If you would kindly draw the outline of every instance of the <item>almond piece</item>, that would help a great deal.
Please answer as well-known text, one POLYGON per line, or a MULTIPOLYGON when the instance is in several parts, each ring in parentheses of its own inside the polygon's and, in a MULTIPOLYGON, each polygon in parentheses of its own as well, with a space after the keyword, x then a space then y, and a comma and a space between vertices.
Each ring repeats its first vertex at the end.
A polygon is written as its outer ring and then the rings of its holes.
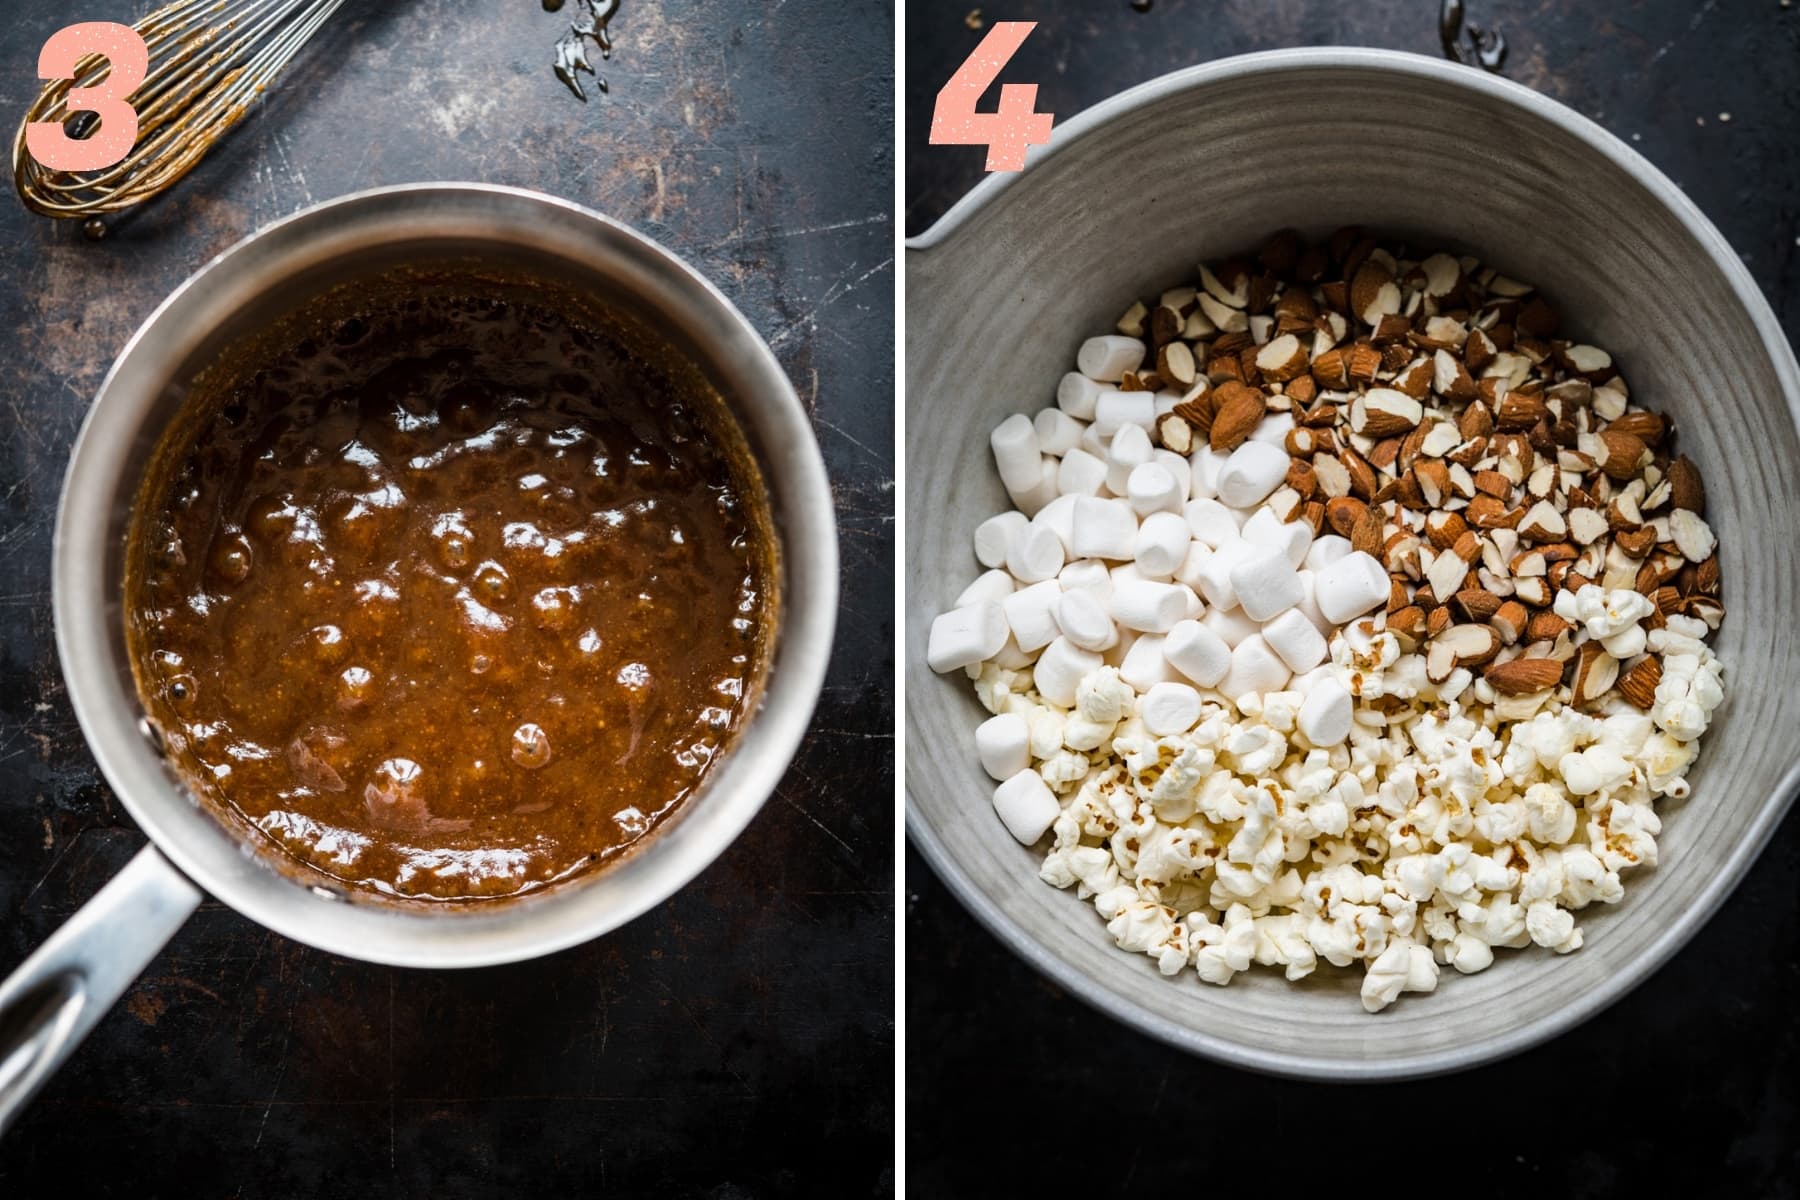
POLYGON ((1502 604, 1500 598, 1492 592, 1483 588, 1465 588, 1451 596, 1451 603, 1462 612, 1468 620, 1476 622, 1486 622, 1496 614, 1502 604))
POLYGON ((1669 424, 1665 417, 1657 413, 1640 410, 1629 411, 1609 423, 1603 432, 1613 432, 1635 436, 1652 448, 1660 444, 1668 432, 1669 424))
POLYGON ((1284 382, 1300 375, 1306 371, 1308 363, 1306 352, 1298 337, 1292 334, 1286 334, 1275 338, 1259 349, 1254 357, 1255 365, 1267 381, 1284 382))
POLYGON ((1589 545, 1596 541, 1608 531, 1609 525, 1607 517, 1596 509, 1584 507, 1570 509, 1567 515, 1567 523, 1571 537, 1582 546, 1589 545))
POLYGON ((1501 647, 1498 634, 1488 626, 1476 624, 1453 624, 1433 636, 1427 647, 1427 676, 1433 682, 1443 682, 1458 667, 1476 666, 1491 660, 1501 647))
POLYGON ((1368 326, 1380 325, 1382 317, 1399 311, 1403 299, 1388 267, 1372 259, 1360 265, 1352 278, 1349 293, 1350 311, 1368 326))
POLYGON ((1654 706, 1656 691, 1663 675, 1660 660, 1654 655, 1645 657, 1618 678, 1616 688, 1626 700, 1641 710, 1647 710, 1654 706))
POLYGON ((1500 398, 1495 413, 1496 428, 1505 431, 1521 431, 1531 429, 1547 416, 1547 409, 1541 396, 1533 394, 1510 391, 1500 398))
POLYGON ((1697 563, 1711 557, 1716 547, 1716 539, 1708 524, 1694 512, 1686 509, 1678 508, 1669 517, 1670 536, 1680 554, 1691 563, 1697 563))
POLYGON ((1506 645, 1515 644, 1522 636, 1526 635, 1531 617, 1528 609, 1516 599, 1510 599, 1501 604, 1489 621, 1506 645))
POLYGON ((1352 480, 1350 473, 1340 458, 1333 454, 1322 452, 1314 455, 1312 463, 1319 482, 1321 493, 1328 498, 1348 496, 1351 492, 1352 480))
POLYGON ((1382 364, 1382 355, 1374 347, 1364 344, 1357 344, 1349 349, 1347 360, 1347 368, 1349 379, 1354 382, 1369 383, 1374 380, 1382 364))
POLYGON ((1541 608, 1549 605, 1552 598, 1552 589, 1549 580, 1540 576, 1514 579, 1514 597, 1528 605, 1541 608))
POLYGON ((1314 354, 1310 367, 1311 376, 1319 386, 1327 388, 1343 388, 1349 386, 1349 358, 1343 349, 1331 348, 1314 354))
POLYGON ((1317 487, 1316 473, 1304 460, 1291 460, 1289 466, 1285 484, 1296 492, 1302 500, 1309 499, 1315 494, 1317 487))
POLYGON ((1376 472, 1366 459, 1352 449, 1346 446, 1341 452, 1339 456, 1349 476, 1351 493, 1367 500, 1372 499, 1377 486, 1376 472))
POLYGON ((1385 521, 1378 511, 1365 508, 1348 535, 1354 550, 1363 552, 1379 559, 1382 555, 1385 541, 1384 532, 1385 521))
MULTIPOLYGON (((1593 436, 1605 447, 1604 455, 1592 455, 1608 477, 1622 482, 1630 480, 1651 461, 1650 451, 1642 439, 1631 434, 1614 432, 1609 429, 1593 436)), ((1582 438, 1582 453, 1589 453, 1586 445, 1588 438, 1582 438)))
POLYGON ((1145 322, 1149 312, 1143 302, 1134 302, 1117 321, 1116 326, 1118 332, 1128 337, 1141 338, 1145 335, 1145 322))
POLYGON ((1668 478, 1671 488, 1670 501, 1674 509, 1684 509, 1703 516, 1705 509, 1705 491, 1699 471, 1687 456, 1679 456, 1671 462, 1668 469, 1668 478))
POLYGON ((1577 651, 1572 686, 1573 702, 1578 705, 1592 703, 1606 694, 1613 686, 1619 674, 1619 662, 1597 642, 1591 641, 1582 644, 1577 651))
POLYGON ((1549 610, 1534 612, 1527 623, 1525 637, 1531 642, 1552 641, 1573 628, 1569 622, 1549 610))
POLYGON ((1640 559, 1646 556, 1656 545, 1656 532, 1653 526, 1646 525, 1632 531, 1622 531, 1615 536, 1613 543, 1633 559, 1640 559))
POLYGON ((1534 658, 1521 658, 1488 666, 1483 674, 1488 683, 1498 692, 1505 695, 1527 695, 1554 687, 1560 682, 1564 665, 1554 658, 1534 658))
POLYGON ((1427 515, 1425 522, 1425 532, 1427 539, 1434 549, 1445 550, 1456 544, 1463 534, 1468 532, 1467 524, 1459 513, 1451 511, 1436 511, 1427 515))
POLYGON ((1443 348, 1434 352, 1432 386, 1439 394, 1452 401, 1464 403, 1476 400, 1480 394, 1479 388, 1465 365, 1443 348))
POLYGON ((1178 454, 1185 455, 1193 450, 1194 436, 1193 427, 1180 415, 1172 411, 1159 418, 1157 425, 1159 444, 1164 448, 1178 454))
POLYGON ((1263 393, 1236 381, 1225 381, 1218 386, 1216 408, 1210 431, 1209 444, 1214 451, 1233 451, 1246 440, 1265 416, 1266 408, 1263 393))
POLYGON ((1562 515, 1550 500, 1541 500, 1528 511, 1518 526, 1521 537, 1525 540, 1534 543, 1559 542, 1568 532, 1568 527, 1562 515))
POLYGON ((1185 390, 1196 382, 1198 370, 1191 348, 1183 341, 1171 341, 1161 346, 1158 352, 1157 367, 1158 374, 1185 390))
POLYGON ((1424 503, 1433 509, 1440 509, 1450 494, 1450 469, 1444 461, 1429 460, 1414 464, 1413 472, 1424 503))
POLYGON ((1339 495, 1325 501, 1325 517, 1328 524, 1339 536, 1350 538, 1357 525, 1368 512, 1367 505, 1359 499, 1346 495, 1339 495))

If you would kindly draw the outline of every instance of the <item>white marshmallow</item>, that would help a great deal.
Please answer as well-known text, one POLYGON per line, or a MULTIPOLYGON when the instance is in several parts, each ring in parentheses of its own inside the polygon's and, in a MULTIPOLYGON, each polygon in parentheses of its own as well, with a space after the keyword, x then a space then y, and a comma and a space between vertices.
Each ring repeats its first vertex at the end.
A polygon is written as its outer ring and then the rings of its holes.
POLYGON ((1303 566, 1315 572, 1320 571, 1350 554, 1354 548, 1348 539, 1335 534, 1325 534, 1315 538, 1307 552, 1303 566))
POLYGON ((961 592, 951 607, 959 609, 987 602, 999 602, 1015 590, 1016 582, 1005 569, 992 569, 979 576, 961 592))
POLYGON ((1200 620, 1202 625, 1217 636, 1229 647, 1234 647, 1248 637, 1258 634, 1261 630, 1261 623, 1251 619, 1239 608, 1224 610, 1214 608, 1208 611, 1200 620))
POLYGON ((1229 455, 1221 451, 1215 451, 1208 447, 1203 447, 1192 452, 1189 459, 1192 470, 1191 497, 1198 499, 1212 499, 1218 496, 1218 477, 1229 455))
POLYGON ((1060 635, 1050 642, 1034 665, 1033 678, 1038 691, 1045 700, 1061 708, 1073 707, 1077 685, 1085 675, 1103 665, 1100 654, 1079 648, 1060 635))
POLYGON ((1110 388, 1077 372, 1071 372, 1064 375, 1059 382, 1056 399, 1058 407, 1072 418, 1090 422, 1094 416, 1098 397, 1110 388))
POLYGON ((1202 687, 1215 687, 1225 676, 1231 666, 1231 647, 1217 634, 1199 621, 1185 620, 1176 624, 1165 637, 1163 655, 1169 665, 1202 687))
POLYGON ((1216 611, 1233 609, 1239 605, 1231 579, 1231 571, 1237 563, 1253 552, 1253 548, 1240 540, 1233 539, 1222 544, 1196 570, 1201 594, 1210 608, 1216 611))
POLYGON ((1296 422, 1291 413, 1270 413, 1262 419, 1250 435, 1250 440, 1270 444, 1285 449, 1287 434, 1295 428, 1296 422))
MULTIPOLYGON (((1140 525, 1137 538, 1135 564, 1140 575, 1154 579, 1169 578, 1183 564, 1192 542, 1191 532, 1184 518, 1175 512, 1162 511, 1150 513, 1140 525)), ((1139 470, 1157 470, 1153 465, 1139 470)))
POLYGON ((1102 459, 1077 446, 1066 452, 1060 460, 1058 474, 1058 490, 1062 495, 1083 496, 1095 496, 1105 484, 1109 465, 1102 459))
POLYGON ((1115 383, 1119 382, 1127 371, 1136 370, 1143 361, 1147 352, 1146 344, 1139 339, 1120 335, 1104 335, 1087 339, 1080 347, 1077 354, 1077 366, 1081 373, 1094 380, 1115 383))
POLYGON ((1014 539, 1024 532, 1029 519, 1016 510, 1009 510, 986 519, 977 526, 974 535, 974 545, 976 557, 985 567, 996 568, 1004 565, 1008 548, 1014 539))
POLYGON ((1335 626, 1343 624, 1387 601, 1391 594, 1391 581, 1379 562, 1365 552, 1355 551, 1315 574, 1314 580, 1317 603, 1323 616, 1335 626))
POLYGON ((1296 606, 1296 610, 1305 614, 1321 634, 1328 635, 1335 630, 1335 626, 1325 618, 1318 606, 1316 594, 1316 572, 1304 568, 1298 572, 1303 591, 1302 599, 1296 606))
POLYGON ((1017 671, 1029 667, 1033 661, 1033 656, 1021 649, 1016 641, 1009 633, 1008 639, 997 653, 989 660, 1002 669, 1017 671))
POLYGON ((1009 491, 1024 491, 1036 486, 1040 479, 1042 454, 1032 420, 1022 414, 1013 414, 998 425, 990 434, 990 443, 1002 481, 1009 491))
POLYGON ((1139 580, 1122 583, 1115 582, 1111 608, 1114 619, 1123 627, 1141 632, 1162 633, 1186 617, 1187 604, 1183 594, 1184 589, 1176 585, 1139 580))
POLYGON ((1252 635, 1233 648, 1230 670, 1218 686, 1218 690, 1235 703, 1241 697, 1252 692, 1262 694, 1282 689, 1290 677, 1288 669, 1260 635, 1252 635))
POLYGON ((1327 644, 1322 634, 1305 614, 1296 607, 1264 624, 1260 634, 1290 670, 1298 674, 1312 670, 1322 662, 1327 652, 1327 644))
POLYGON ((1157 462, 1146 462, 1132 469, 1127 481, 1126 494, 1132 509, 1141 516, 1159 513, 1176 515, 1178 520, 1183 520, 1184 535, 1188 534, 1184 519, 1179 515, 1182 508, 1182 495, 1180 485, 1165 466, 1157 462))
POLYGON ((1007 555, 1007 568, 1020 582, 1033 584, 1053 579, 1063 566, 1065 559, 1063 543, 1049 524, 1040 525, 1033 522, 1010 544, 1007 555))
POLYGON ((1015 507, 1028 516, 1034 515, 1058 495, 1057 482, 1058 460, 1049 456, 1040 456, 1042 473, 1036 486, 1024 490, 1006 489, 1015 507))
POLYGON ((1313 540, 1312 528, 1306 522, 1298 520, 1283 522, 1271 508, 1261 507, 1245 521, 1241 533, 1243 539, 1254 544, 1272 547, 1281 550, 1293 566, 1299 568, 1305 560, 1313 540))
POLYGON ((1113 646, 1118 641, 1118 630, 1106 605, 1094 592, 1084 589, 1062 591, 1059 598, 1055 616, 1062 635, 1079 648, 1091 651, 1103 651, 1113 646))
POLYGON ((1213 552, 1205 543, 1192 539, 1188 544, 1183 560, 1174 573, 1174 580, 1198 592, 1200 584, 1200 571, 1213 552))
POLYGON ((1246 441, 1235 450, 1217 474, 1217 494, 1221 501, 1234 508, 1251 508, 1263 502, 1286 478, 1290 460, 1284 449, 1264 442, 1246 441))
POLYGON ((1016 591, 1000 602, 1011 633, 1021 651, 1029 652, 1040 649, 1058 636, 1060 631, 1055 618, 1055 612, 1062 593, 1061 585, 1052 578, 1016 591))
POLYGON ((1001 783, 994 792, 993 801, 997 813, 1009 832, 1022 844, 1031 845, 1043 837, 1060 814, 1060 805, 1055 795, 1037 772, 1027 769, 1019 772, 1001 783))
POLYGON ((1187 732, 1198 722, 1202 709, 1202 699, 1199 693, 1189 685, 1176 682, 1165 682, 1154 685, 1143 699, 1139 707, 1139 714, 1147 731, 1156 736, 1168 736, 1187 732))
MULTIPOLYGON (((1126 656, 1140 636, 1134 631, 1119 629, 1116 642, 1102 653, 1104 663, 1117 669, 1122 668, 1126 656)), ((1161 636, 1159 635, 1143 635, 1147 636, 1161 636)))
POLYGON ((1136 468, 1149 462, 1154 451, 1148 434, 1138 425, 1129 425, 1118 430, 1109 444, 1107 486, 1116 496, 1128 496, 1128 478, 1136 468))
POLYGON ((1267 621, 1298 604, 1304 595, 1295 567, 1280 549, 1246 544, 1250 549, 1230 567, 1230 582, 1239 605, 1250 619, 1267 621))
POLYGON ((1109 571, 1109 579, 1114 589, 1123 584, 1140 581, 1145 578, 1137 570, 1134 562, 1125 562, 1112 567, 1109 571))
POLYGON ((1101 437, 1095 425, 1090 423, 1083 432, 1078 447, 1091 455, 1104 461, 1106 457, 1109 437, 1101 437))
POLYGON ((1111 574, 1104 562, 1096 559, 1084 558, 1072 561, 1059 573, 1058 580, 1062 585, 1065 592, 1079 589, 1093 592, 1103 605, 1110 603, 1111 589, 1111 574))
POLYGON ((1029 767, 1029 725, 1023 716, 1015 713, 1004 713, 990 718, 979 725, 974 733, 978 756, 985 771, 997 781, 1003 781, 1029 767))
POLYGON ((1135 426, 1147 432, 1154 423, 1154 400, 1150 392, 1125 392, 1111 390, 1099 396, 1094 422, 1090 428, 1101 438, 1110 438, 1123 429, 1135 426))
POLYGON ((1077 497, 1073 517, 1071 552, 1078 557, 1123 561, 1133 559, 1138 528, 1137 518, 1125 500, 1105 498, 1077 497))
POLYGON ((1180 587, 1184 594, 1184 600, 1186 607, 1184 619, 1198 619, 1206 610, 1204 603, 1193 588, 1182 583, 1180 587))
POLYGON ((1329 747, 1339 745, 1348 737, 1353 719, 1353 706, 1349 692, 1334 678, 1326 678, 1310 688, 1297 716, 1297 725, 1309 742, 1318 747, 1329 747))
POLYGON ((1165 637, 1160 634, 1143 634, 1135 639, 1120 659, 1118 666, 1121 679, 1141 693, 1147 692, 1157 684, 1171 680, 1171 674, 1163 652, 1165 637))
POLYGON ((1073 516, 1076 497, 1068 495, 1059 495, 1043 507, 1030 521, 1032 525, 1049 527, 1056 533, 1066 553, 1073 536, 1073 516))
POLYGON ((1176 481, 1181 495, 1181 502, 1185 503, 1191 494, 1192 474, 1191 465, 1187 457, 1158 447, 1153 453, 1151 461, 1164 467, 1176 481))
POLYGON ((1184 515, 1195 538, 1215 549, 1227 542, 1238 539, 1240 532, 1239 520, 1235 512, 1215 499, 1195 499, 1187 502, 1184 508, 1184 515))
POLYGON ((933 620, 928 639, 928 663, 935 672, 944 673, 984 661, 999 652, 1007 640, 1008 628, 1004 614, 999 603, 989 602, 949 610, 933 620))
POLYGON ((1041 452, 1060 457, 1078 444, 1084 428, 1083 424, 1059 408, 1051 407, 1038 411, 1033 422, 1041 452))
POLYGON ((1166 388, 1155 393, 1155 415, 1159 418, 1171 411, 1186 398, 1183 392, 1166 388))

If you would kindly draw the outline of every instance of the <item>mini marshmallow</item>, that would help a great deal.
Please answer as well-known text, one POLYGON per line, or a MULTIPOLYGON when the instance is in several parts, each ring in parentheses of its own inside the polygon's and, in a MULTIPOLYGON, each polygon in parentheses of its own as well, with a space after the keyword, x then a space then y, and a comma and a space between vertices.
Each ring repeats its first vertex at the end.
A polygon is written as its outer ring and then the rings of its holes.
POLYGON ((1044 780, 1036 771, 1024 769, 1005 780, 994 790, 993 801, 996 812, 1010 833, 1022 844, 1031 845, 1043 837, 1060 814, 1061 808, 1056 797, 1044 780))
POLYGON ((1386 602, 1391 596, 1391 581, 1380 563, 1366 552, 1355 551, 1315 574, 1314 583, 1317 603, 1323 616, 1334 625, 1341 625, 1386 602))
POLYGON ((1139 707, 1139 714, 1146 729, 1155 736, 1168 736, 1188 732, 1199 720, 1202 709, 1202 697, 1192 686, 1177 682, 1165 682, 1154 685, 1144 697, 1139 707))
POLYGON ((1084 428, 1083 424, 1059 408, 1049 407, 1039 411, 1033 421, 1040 451, 1047 454, 1061 456, 1078 444, 1084 428))
POLYGON ((1176 585, 1139 580, 1122 583, 1115 582, 1111 608, 1114 619, 1126 628, 1149 633, 1162 633, 1186 617, 1187 603, 1183 595, 1184 589, 1176 585))
POLYGON ((1030 652, 1045 646, 1061 633, 1054 616, 1063 591, 1056 579, 1049 579, 1014 592, 1000 603, 1013 637, 1021 651, 1030 652))
POLYGON ((1155 392, 1155 414, 1158 419, 1170 412, 1185 399, 1184 393, 1168 388, 1155 392))
POLYGON ((1080 558, 1098 558, 1120 561, 1134 559, 1138 527, 1137 519, 1126 500, 1085 497, 1076 498, 1073 518, 1071 552, 1080 558))
POLYGON ((1120 585, 1140 581, 1145 578, 1137 570, 1134 562, 1127 562, 1111 567, 1109 571, 1109 578, 1114 590, 1120 585))
MULTIPOLYGON (((1139 574, 1146 578, 1163 579, 1172 576, 1184 561, 1192 542, 1191 533, 1184 518, 1176 513, 1163 511, 1150 513, 1140 525, 1137 538, 1135 564, 1139 574)), ((1139 470, 1157 470, 1153 464, 1139 470)))
POLYGON ((1230 582, 1239 605, 1250 619, 1267 621, 1298 604, 1304 595, 1295 567, 1280 549, 1244 543, 1250 548, 1230 567, 1230 582))
POLYGON ((1073 516, 1076 497, 1068 495, 1058 495, 1029 520, 1032 526, 1047 526, 1056 533, 1066 552, 1073 536, 1073 516))
POLYGON ((1184 584, 1179 585, 1184 594, 1183 598, 1186 606, 1184 619, 1198 619, 1206 610, 1205 605, 1193 588, 1184 584))
POLYGON ((1315 572, 1320 571, 1352 553, 1353 547, 1348 539, 1335 534, 1325 534, 1315 538, 1307 552, 1303 566, 1315 572))
POLYGON ((1066 590, 1060 594, 1055 612, 1056 622, 1064 637, 1081 649, 1098 652, 1111 648, 1118 641, 1118 629, 1105 603, 1093 592, 1084 589, 1066 590))
POLYGON ((1144 634, 1135 639, 1119 661, 1118 668, 1121 679, 1141 693, 1147 692, 1158 683, 1170 681, 1171 674, 1163 652, 1165 637, 1159 634, 1144 634))
POLYGON ((1208 605, 1215 611, 1229 610, 1238 606, 1238 599, 1231 581, 1231 571, 1237 563, 1253 552, 1253 548, 1240 540, 1233 539, 1222 544, 1198 568, 1199 591, 1208 605))
POLYGON ((1013 414, 998 425, 990 434, 990 443, 1002 481, 1009 491, 1024 491, 1034 487, 1040 479, 1042 454, 1032 420, 1022 414, 1013 414))
POLYGON ((1123 429, 1135 426, 1147 431, 1154 423, 1154 402, 1151 392, 1124 392, 1112 390, 1101 395, 1097 402, 1094 422, 1090 428, 1100 438, 1111 438, 1123 429))
POLYGON ((1334 678, 1327 678, 1314 685, 1310 690, 1297 715, 1297 726, 1310 743, 1318 747, 1329 747, 1339 745, 1349 736, 1353 718, 1353 707, 1350 695, 1346 688, 1334 678))
POLYGON ((1151 461, 1164 467, 1176 481, 1181 494, 1181 502, 1185 504, 1191 494, 1192 476, 1192 467, 1187 457, 1158 447, 1153 453, 1151 461))
POLYGON ((1137 466, 1149 463, 1153 450, 1149 435, 1140 426, 1128 425, 1118 431, 1109 444, 1107 486, 1116 496, 1128 495, 1128 479, 1137 466))
POLYGON ((1231 646, 1200 621, 1185 620, 1176 624, 1165 637, 1162 653, 1169 665, 1202 687, 1215 687, 1226 676, 1231 664, 1231 646))
POLYGON ((1104 664, 1099 654, 1077 647, 1061 636, 1051 641, 1037 660, 1033 669, 1033 679, 1040 695, 1048 702, 1062 708, 1073 708, 1077 685, 1085 675, 1104 664))
POLYGON ((1286 478, 1291 460, 1284 449, 1264 442, 1246 441, 1233 452, 1219 472, 1217 478, 1218 499, 1230 507, 1245 509, 1261 504, 1286 478))
POLYGON ((1032 523, 1009 546, 1007 556, 1007 569, 1020 582, 1034 584, 1047 580, 1053 580, 1064 564, 1065 559, 1063 543, 1052 527, 1032 523))
POLYGON ((1312 528, 1305 522, 1299 520, 1284 522, 1268 507, 1258 508, 1243 525, 1241 535, 1245 541, 1281 550, 1294 567, 1299 568, 1304 562, 1313 540, 1312 528))
POLYGON ((1020 648, 1015 639, 1009 634, 1008 638, 1000 650, 988 661, 1005 670, 1020 671, 1032 665, 1033 657, 1020 648))
POLYGON ((1316 572, 1304 568, 1298 572, 1302 586, 1303 594, 1301 601, 1296 606, 1296 610, 1305 614, 1322 635, 1330 635, 1336 627, 1325 618, 1318 606, 1316 594, 1316 572))
MULTIPOLYGON (((1296 607, 1264 624, 1260 634, 1290 670, 1297 674, 1310 671, 1322 662, 1327 652, 1327 644, 1322 634, 1305 614, 1296 607)), ((1015 593, 1014 599, 1025 593, 1015 593)))
POLYGON ((1094 417, 1098 397, 1106 391, 1116 390, 1076 372, 1071 372, 1064 375, 1059 382, 1056 399, 1058 408, 1073 418, 1084 421, 1091 421, 1094 417))
MULTIPOLYGON (((1134 631, 1119 629, 1116 642, 1102 653, 1104 664, 1119 669, 1123 667, 1125 658, 1140 636, 1134 631)), ((1159 635, 1143 635, 1147 636, 1161 636, 1159 635)))
POLYGON ((989 775, 997 781, 1003 781, 1029 767, 1029 724, 1023 716, 1015 713, 1004 713, 990 718, 979 725, 975 733, 975 742, 980 762, 989 775))
POLYGON ((1075 590, 1093 591, 1102 604, 1109 604, 1112 588, 1110 572, 1105 563, 1098 559, 1085 558, 1072 561, 1059 573, 1058 578, 1065 592, 1075 590))
POLYGON ((1156 462, 1147 462, 1133 468, 1129 474, 1125 493, 1133 510, 1141 516, 1156 514, 1175 515, 1183 524, 1184 539, 1191 536, 1181 515, 1182 497, 1180 485, 1164 465, 1156 462))
POLYGON ((1200 585, 1200 571, 1213 552, 1205 543, 1192 539, 1188 544, 1183 560, 1174 573, 1174 580, 1197 592, 1200 585))
POLYGON ((928 663, 935 672, 944 673, 985 661, 1001 650, 1007 640, 1008 626, 1000 604, 989 601, 978 604, 956 608, 941 614, 933 620, 928 639, 928 663))
POLYGON ((996 568, 983 573, 964 589, 951 606, 958 609, 987 602, 999 602, 1016 589, 1016 582, 1006 570, 996 568))
POLYGON ((1202 625, 1218 637, 1229 647, 1234 647, 1247 638, 1261 632, 1261 623, 1248 617, 1241 608, 1222 610, 1214 608, 1208 611, 1200 620, 1202 625))
POLYGON ((1262 419, 1250 435, 1250 440, 1269 444, 1285 450, 1287 434, 1295 428, 1296 422, 1291 413, 1270 413, 1262 419))
POLYGON ((1061 494, 1073 496, 1095 496, 1104 485, 1108 471, 1108 463, 1078 446, 1067 451, 1060 460, 1058 472, 1058 489, 1061 494))
MULTIPOLYGON (((1081 373, 1091 379, 1105 382, 1118 383, 1127 371, 1134 371, 1142 364, 1147 351, 1145 343, 1139 339, 1120 335, 1106 335, 1086 339, 1077 352, 1077 366, 1081 373)), ((1143 393, 1148 400, 1150 393, 1143 393)))
POLYGON ((1035 514, 1058 495, 1057 482, 1058 460, 1049 456, 1040 456, 1042 473, 1036 486, 1022 490, 1007 488, 1008 495, 1017 509, 1029 517, 1035 514))
POLYGON ((1228 542, 1238 539, 1240 535, 1240 525, 1235 512, 1215 499, 1195 499, 1187 502, 1182 511, 1195 538, 1215 549, 1228 542))
POLYGON ((1110 437, 1101 437, 1095 425, 1090 423, 1083 432, 1077 447, 1104 462, 1110 437))
POLYGON ((1218 496, 1217 481, 1220 473, 1229 455, 1221 451, 1215 451, 1207 447, 1201 447, 1190 454, 1189 458, 1192 474, 1191 496, 1196 499, 1212 499, 1218 496))
POLYGON ((1010 510, 988 518, 977 526, 974 535, 974 545, 976 557, 985 567, 996 568, 1004 566, 1007 550, 1013 539, 1021 535, 1027 526, 1028 518, 1016 510, 1010 510))
POLYGON ((1252 635, 1233 648, 1231 666, 1226 676, 1218 686, 1218 690, 1235 703, 1241 697, 1250 693, 1264 694, 1281 689, 1291 676, 1289 670, 1260 635, 1252 635))

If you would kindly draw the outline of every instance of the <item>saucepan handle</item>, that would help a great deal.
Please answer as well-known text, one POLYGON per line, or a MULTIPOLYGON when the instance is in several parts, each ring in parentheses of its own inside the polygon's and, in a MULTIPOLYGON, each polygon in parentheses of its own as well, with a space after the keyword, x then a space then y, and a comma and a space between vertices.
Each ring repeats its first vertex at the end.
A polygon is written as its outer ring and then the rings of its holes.
POLYGON ((0 985, 0 1135, 5 1132, 30 1099, 77 1046, 199 904, 202 893, 151 845, 142 850, 129 864, 0 985))

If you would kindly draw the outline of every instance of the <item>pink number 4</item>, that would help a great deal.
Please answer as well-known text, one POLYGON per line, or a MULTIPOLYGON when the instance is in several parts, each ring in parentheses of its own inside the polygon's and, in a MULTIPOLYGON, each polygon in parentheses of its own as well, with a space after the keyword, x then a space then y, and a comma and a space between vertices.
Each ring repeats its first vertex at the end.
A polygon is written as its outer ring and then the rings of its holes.
POLYGON ((1049 143, 1054 115, 1033 111, 1038 91, 1036 84, 1006 84, 1001 87, 997 112, 977 112, 975 105, 1035 27, 1035 22, 999 21, 938 93, 928 143, 935 145, 987 145, 986 171, 1023 171, 1028 146, 1049 143))

